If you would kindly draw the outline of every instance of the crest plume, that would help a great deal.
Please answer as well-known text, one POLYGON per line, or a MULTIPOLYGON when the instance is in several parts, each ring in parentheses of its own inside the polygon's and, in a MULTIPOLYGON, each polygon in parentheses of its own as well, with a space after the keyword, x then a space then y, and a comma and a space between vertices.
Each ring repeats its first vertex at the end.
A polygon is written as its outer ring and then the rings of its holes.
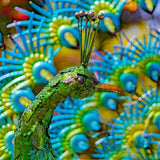
POLYGON ((80 11, 75 13, 75 17, 77 18, 78 22, 78 26, 80 41, 81 58, 81 65, 85 66, 85 68, 88 64, 89 59, 91 54, 92 49, 95 37, 96 34, 98 30, 100 22, 104 17, 104 16, 103 12, 99 12, 98 17, 94 14, 94 11, 84 12, 85 11, 80 11), (83 39, 82 32, 83 26, 85 30, 85 35, 83 39), (96 28, 95 30, 94 28, 96 22, 97 24, 97 18, 98 20, 98 24, 96 28), (85 25, 84 25, 83 24, 85 20, 85 25))

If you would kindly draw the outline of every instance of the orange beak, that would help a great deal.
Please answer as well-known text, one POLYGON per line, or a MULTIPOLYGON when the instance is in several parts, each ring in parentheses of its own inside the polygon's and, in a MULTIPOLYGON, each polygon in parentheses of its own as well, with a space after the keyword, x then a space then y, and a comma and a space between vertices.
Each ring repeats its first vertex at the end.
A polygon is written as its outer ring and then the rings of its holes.
POLYGON ((106 84, 100 83, 99 84, 95 86, 95 92, 113 92, 118 93, 125 92, 123 90, 114 86, 106 84))

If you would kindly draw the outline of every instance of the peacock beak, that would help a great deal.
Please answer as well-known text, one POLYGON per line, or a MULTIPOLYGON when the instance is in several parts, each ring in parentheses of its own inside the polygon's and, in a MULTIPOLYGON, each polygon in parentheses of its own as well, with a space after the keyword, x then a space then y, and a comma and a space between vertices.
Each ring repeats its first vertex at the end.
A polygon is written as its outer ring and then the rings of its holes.
POLYGON ((118 93, 125 92, 123 90, 114 86, 102 83, 98 83, 95 87, 95 92, 113 92, 118 93))

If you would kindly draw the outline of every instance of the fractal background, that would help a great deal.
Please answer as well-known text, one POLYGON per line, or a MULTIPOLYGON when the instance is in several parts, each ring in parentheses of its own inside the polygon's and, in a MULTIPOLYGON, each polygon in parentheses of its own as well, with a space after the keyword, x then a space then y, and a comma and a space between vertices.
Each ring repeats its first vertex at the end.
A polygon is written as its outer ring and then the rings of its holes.
MULTIPOLYGON (((160 160, 160 1, 156 0, 49 0, 35 0, 31 1, 23 0, 1 0, 0 5, 0 160, 14 160, 13 156, 14 144, 14 131, 20 118, 24 111, 48 82, 51 79, 61 70, 71 66, 80 66, 80 39, 77 20, 74 13, 81 11, 89 12, 93 10, 96 16, 101 10, 104 14, 104 19, 100 21, 99 29, 96 35, 88 68, 96 77, 100 82, 113 85, 124 90, 124 93, 95 93, 93 96, 82 99, 69 97, 64 101, 58 104, 55 110, 48 130, 49 132, 50 140, 56 160, 160 160)), ((82 38, 85 39, 85 20, 82 24, 82 38)), ((43 154, 41 160, 47 160, 47 155, 43 154)), ((96 30, 96 26, 92 30, 96 30)))

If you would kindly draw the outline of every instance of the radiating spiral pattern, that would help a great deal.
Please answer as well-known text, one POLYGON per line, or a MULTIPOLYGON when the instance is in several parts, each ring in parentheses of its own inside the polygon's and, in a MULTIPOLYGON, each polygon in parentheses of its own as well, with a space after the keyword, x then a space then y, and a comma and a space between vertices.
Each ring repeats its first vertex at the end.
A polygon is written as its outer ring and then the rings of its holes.
MULTIPOLYGON (((75 0, 77 1, 69 1, 63 0, 65 1, 61 1, 66 5, 70 6, 74 5, 73 6, 72 8, 62 9, 59 10, 62 12, 69 12, 70 16, 71 15, 73 11, 79 11, 79 9, 83 9, 83 10, 88 12, 92 10, 95 12, 95 15, 99 15, 97 14, 101 11, 105 12, 104 13, 104 21, 103 19, 100 25, 100 29, 104 32, 109 32, 114 33, 118 30, 120 29, 120 18, 124 4, 126 3, 126 0, 116 1, 118 0, 107 1, 109 0, 97 0, 91 1, 87 0, 81 1, 75 0), (73 7, 75 6, 75 8, 73 7)), ((58 2, 58 0, 57 0, 54 2, 58 2)))
MULTIPOLYGON (((0 50, 1 54, 0 61, 0 149, 0 159, 11 159, 13 155, 13 148, 14 130, 19 117, 25 109, 35 98, 33 90, 35 86, 41 84, 45 85, 52 78, 56 75, 56 71, 53 58, 58 53, 62 46, 75 49, 79 48, 79 38, 77 28, 77 22, 74 17, 74 13, 80 10, 89 11, 93 10, 97 15, 99 11, 103 11, 105 16, 104 20, 100 23, 100 30, 108 36, 108 32, 120 37, 119 45, 114 45, 114 51, 110 52, 106 50, 104 54, 101 50, 94 49, 94 59, 91 59, 89 68, 96 76, 99 81, 106 83, 113 84, 125 90, 124 95, 119 95, 116 93, 97 93, 91 97, 81 100, 68 97, 65 102, 58 105, 52 118, 49 129, 50 141, 55 155, 58 160, 96 159, 121 160, 156 160, 160 159, 160 92, 159 88, 160 76, 160 34, 159 27, 150 26, 149 33, 147 33, 141 38, 135 36, 128 38, 127 33, 122 32, 119 36, 116 32, 121 29, 121 16, 126 7, 130 7, 128 1, 122 0, 96 0, 92 1, 88 0, 79 1, 63 0, 43 0, 40 7, 32 1, 30 4, 35 11, 29 11, 16 7, 16 10, 24 13, 29 16, 29 20, 16 22, 15 21, 7 27, 16 27, 17 33, 9 38, 13 41, 13 46, 6 47, 1 36, 0 39, 0 50), (55 45, 61 46, 55 49, 55 45)), ((143 0, 141 1, 134 1, 136 5, 138 4, 140 8, 149 13, 152 14, 157 3, 157 0, 143 0)))
POLYGON ((96 74, 97 72, 100 80, 101 79, 105 80, 110 83, 118 86, 122 88, 128 92, 132 92, 135 91, 137 84, 137 79, 138 71, 135 67, 136 62, 135 62, 133 54, 131 55, 125 56, 125 54, 121 53, 115 51, 113 55, 111 53, 107 52, 106 51, 106 55, 105 55, 101 53, 97 50, 95 50, 95 51, 97 55, 100 59, 91 59, 90 62, 91 66, 88 68, 96 74))
MULTIPOLYGON (((55 8, 59 8, 57 2, 53 2, 48 0, 45 0, 47 9, 44 9, 39 6, 33 2, 30 1, 30 4, 38 13, 31 12, 18 7, 15 9, 29 16, 33 20, 32 25, 36 28, 31 30, 32 33, 39 32, 39 37, 36 36, 32 39, 36 42, 37 38, 44 41, 48 44, 54 45, 56 44, 70 48, 78 48, 79 44, 78 45, 78 40, 79 38, 77 29, 75 29, 77 25, 74 21, 76 21, 75 20, 74 16, 70 17, 69 17, 65 14, 59 14, 59 13, 61 9, 57 9, 55 8), (34 13, 34 17, 33 15, 34 13), (40 27, 40 31, 39 29, 40 27)), ((24 27, 29 26, 27 25, 31 22, 28 20, 24 21, 22 21, 18 22, 19 25, 24 27)), ((7 26, 10 28, 16 25, 13 23, 7 26)), ((63 3, 59 6, 63 7, 63 3)))
POLYGON ((59 159, 68 158, 69 156, 74 157, 74 154, 78 156, 78 154, 81 154, 87 152, 90 146, 88 138, 88 134, 92 134, 97 132, 97 131, 101 130, 102 126, 100 121, 95 103, 87 103, 86 105, 86 100, 71 99, 73 100, 65 99, 67 100, 63 103, 59 104, 55 111, 55 113, 52 119, 52 122, 50 126, 49 131, 51 139, 51 142, 54 152, 59 159), (89 133, 86 135, 85 131, 89 133), (65 141, 62 140, 64 139, 65 141))
POLYGON ((32 35, 33 35, 32 30, 34 30, 33 26, 33 22, 34 12, 29 20, 29 24, 27 29, 22 31, 20 25, 15 20, 14 24, 16 27, 18 33, 12 36, 11 39, 13 42, 13 49, 9 48, 3 49, 1 54, 0 63, 0 87, 1 87, 0 91, 1 95, 0 100, 0 120, 6 116, 10 116, 17 111, 22 113, 25 109, 25 107, 29 105, 35 98, 33 91, 32 93, 32 88, 37 84, 47 84, 49 79, 53 78, 56 73, 56 69, 55 69, 53 61, 53 57, 57 54, 60 49, 61 48, 57 48, 54 52, 53 46, 48 47, 46 42, 40 42, 39 36, 41 29, 41 24, 36 30, 36 34, 37 40, 35 44, 32 35))
POLYGON ((137 101, 131 101, 127 103, 123 103, 124 110, 123 111, 118 118, 113 118, 111 119, 115 122, 106 124, 111 127, 107 132, 106 136, 102 138, 97 139, 96 144, 95 142, 96 147, 96 151, 92 156, 97 159, 123 159, 121 158, 128 159, 137 159, 139 160, 144 159, 142 160, 149 159, 155 159, 153 160, 159 159, 159 151, 160 153, 159 146, 159 141, 160 135, 159 128, 157 128, 157 124, 153 123, 155 122, 153 117, 156 116, 156 111, 154 114, 152 110, 158 110, 156 105, 151 105, 159 102, 159 88, 151 88, 151 89, 147 91, 143 91, 146 92, 138 98, 137 101), (150 114, 149 116, 150 110, 152 114, 150 114))
POLYGON ((129 92, 132 92, 136 90, 137 82, 139 80, 137 80, 140 74, 144 73, 154 81, 158 82, 159 80, 159 68, 160 63, 159 58, 159 32, 156 28, 151 28, 149 33, 148 36, 144 36, 143 42, 135 37, 131 40, 129 40, 127 36, 124 34, 125 37, 128 41, 128 45, 126 46, 123 45, 122 36, 120 36, 120 44, 122 45, 118 45, 114 46, 114 54, 110 53, 106 51, 105 55, 101 53, 95 49, 95 53, 98 58, 99 59, 91 59, 90 62, 91 63, 90 70, 100 75, 99 79, 107 79, 105 80, 110 82, 109 83, 117 85, 121 87, 125 90, 129 92))
POLYGON ((16 125, 11 122, 1 125, 0 126, 0 152, 1 150, 0 155, 0 159, 12 159, 13 157, 12 152, 13 154, 14 143, 13 145, 14 139, 14 131, 16 127, 16 125))

